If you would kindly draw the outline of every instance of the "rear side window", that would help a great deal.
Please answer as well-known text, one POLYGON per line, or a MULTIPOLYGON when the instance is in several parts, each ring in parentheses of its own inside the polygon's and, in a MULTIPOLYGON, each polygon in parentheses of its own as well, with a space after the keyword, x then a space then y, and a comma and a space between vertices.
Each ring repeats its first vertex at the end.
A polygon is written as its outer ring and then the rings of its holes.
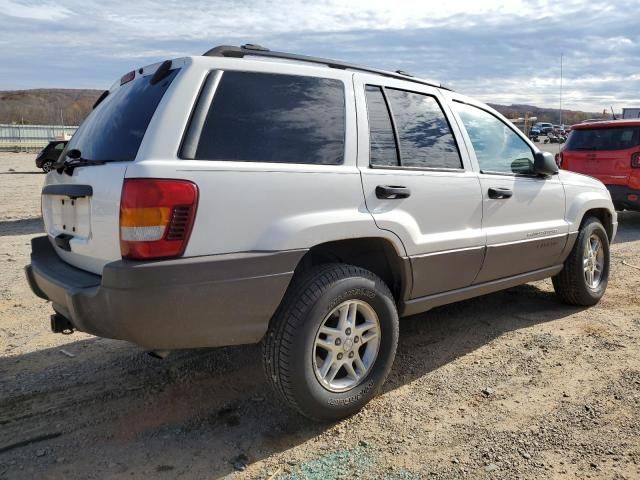
POLYGON ((91 160, 114 161, 130 161, 134 160, 152 117, 163 96, 180 69, 174 69, 161 81, 153 85, 150 82, 153 75, 148 75, 129 82, 119 87, 108 95, 90 114, 82 124, 67 145, 67 150, 76 149, 80 150, 82 157, 91 160))
POLYGON ((447 120, 438 102, 434 97, 423 94, 387 88, 385 91, 388 97, 398 136, 402 165, 406 167, 441 168, 462 169, 462 164, 457 145, 447 120))
POLYGON ((618 150, 628 149, 640 145, 640 127, 615 127, 610 128, 575 129, 571 132, 566 146, 566 150, 618 150))
POLYGON ((340 80, 311 77, 251 72, 224 71, 204 123, 194 159, 205 160, 215 160, 336 165, 343 163, 345 136, 345 96, 343 84, 340 80))

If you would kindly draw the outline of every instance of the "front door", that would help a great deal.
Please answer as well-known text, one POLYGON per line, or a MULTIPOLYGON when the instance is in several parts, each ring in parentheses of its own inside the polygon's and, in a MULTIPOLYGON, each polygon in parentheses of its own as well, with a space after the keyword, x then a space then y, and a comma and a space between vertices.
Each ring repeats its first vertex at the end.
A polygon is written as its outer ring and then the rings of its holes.
POLYGON ((557 265, 567 240, 568 225, 564 218, 565 208, 564 188, 557 176, 544 177, 533 174, 533 150, 524 138, 494 114, 478 105, 454 101, 452 105, 467 133, 466 138, 477 161, 483 200, 483 214, 482 227, 487 239, 487 250, 482 268, 474 283, 481 283, 557 265))
POLYGON ((395 233, 402 241, 412 265, 413 281, 410 298, 418 298, 471 285, 479 271, 483 260, 485 240, 481 229, 482 213, 480 185, 477 174, 473 172, 465 149, 458 146, 459 131, 453 122, 449 121, 439 92, 434 88, 413 83, 389 79, 382 84, 380 77, 355 74, 355 85, 359 130, 358 165, 361 171, 366 204, 378 227, 395 233))

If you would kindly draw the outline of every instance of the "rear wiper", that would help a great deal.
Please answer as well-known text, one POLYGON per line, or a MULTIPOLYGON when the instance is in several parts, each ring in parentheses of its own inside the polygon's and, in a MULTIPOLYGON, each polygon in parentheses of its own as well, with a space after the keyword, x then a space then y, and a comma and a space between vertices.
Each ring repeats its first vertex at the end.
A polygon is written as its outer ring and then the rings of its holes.
POLYGON ((73 174, 73 170, 77 167, 85 166, 100 165, 107 163, 106 161, 100 160, 90 160, 82 158, 80 150, 72 149, 67 152, 66 156, 68 159, 56 162, 53 167, 60 174, 65 173, 71 176, 73 174))

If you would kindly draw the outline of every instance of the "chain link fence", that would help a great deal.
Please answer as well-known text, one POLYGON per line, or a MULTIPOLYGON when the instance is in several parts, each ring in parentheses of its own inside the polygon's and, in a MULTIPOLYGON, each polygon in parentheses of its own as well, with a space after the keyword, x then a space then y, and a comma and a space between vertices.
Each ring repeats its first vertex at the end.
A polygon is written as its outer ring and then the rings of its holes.
POLYGON ((0 124, 0 151, 29 152, 37 151, 45 147, 50 141, 54 140, 69 139, 78 127, 74 126, 47 125, 0 124))

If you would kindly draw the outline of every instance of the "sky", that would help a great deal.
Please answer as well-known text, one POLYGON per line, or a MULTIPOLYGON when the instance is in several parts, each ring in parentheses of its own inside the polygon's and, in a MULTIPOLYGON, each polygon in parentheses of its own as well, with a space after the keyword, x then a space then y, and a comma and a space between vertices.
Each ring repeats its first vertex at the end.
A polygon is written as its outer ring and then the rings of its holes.
POLYGON ((640 105, 640 0, 579 1, 575 0, 538 1, 446 0, 401 1, 363 0, 318 0, 307 2, 292 0, 169 0, 162 2, 143 0, 0 0, 0 90, 39 88, 108 88, 114 80, 131 69, 170 58, 201 54, 215 45, 261 44, 273 50, 328 57, 390 70, 402 69, 419 76, 444 82, 456 90, 486 102, 506 104, 523 103, 547 107, 560 107, 560 59, 563 55, 563 108, 597 111, 640 105))

